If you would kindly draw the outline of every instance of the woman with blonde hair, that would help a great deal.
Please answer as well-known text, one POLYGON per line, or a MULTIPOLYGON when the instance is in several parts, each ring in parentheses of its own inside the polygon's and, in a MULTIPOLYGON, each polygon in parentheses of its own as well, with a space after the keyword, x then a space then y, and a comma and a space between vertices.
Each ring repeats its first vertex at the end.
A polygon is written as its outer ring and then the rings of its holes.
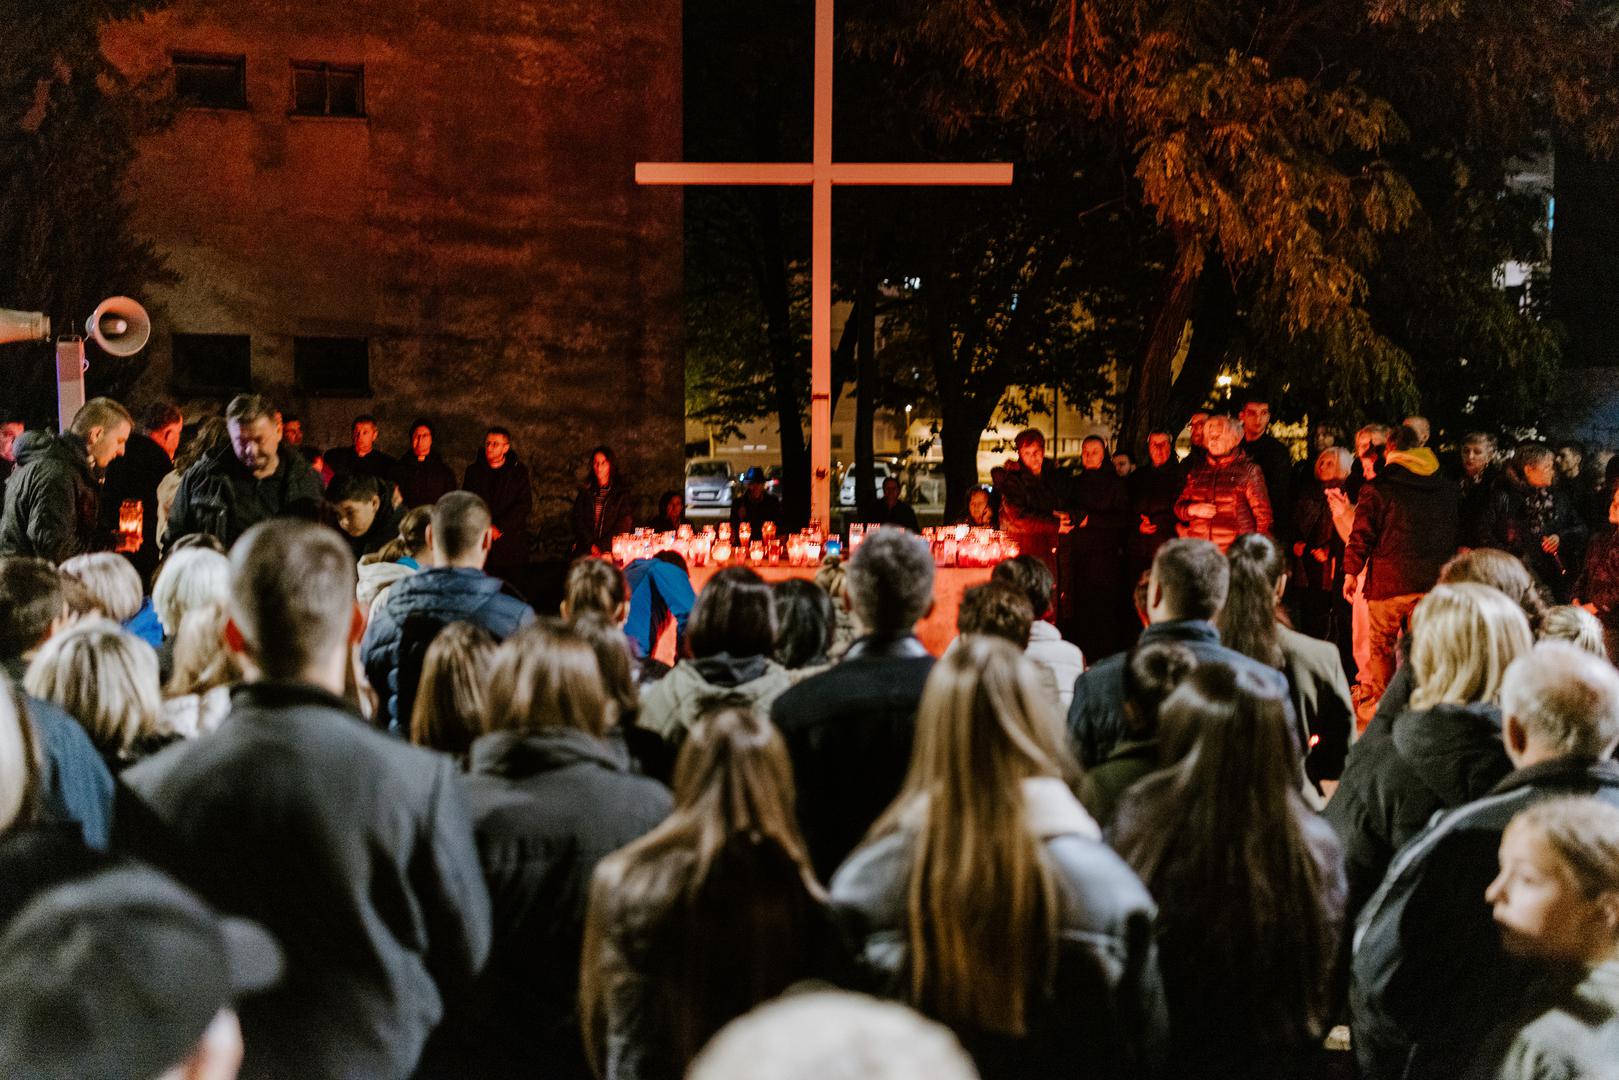
POLYGON ((1477 583, 1440 584, 1415 607, 1411 620, 1409 665, 1413 681, 1409 704, 1392 723, 1387 735, 1369 733, 1352 748, 1339 786, 1325 812, 1345 844, 1351 919, 1380 883, 1395 852, 1423 828, 1435 813, 1485 796, 1512 769, 1501 740, 1500 686, 1508 664, 1533 648, 1533 637, 1522 607, 1497 590, 1477 583))
POLYGON ((1147 1072, 1164 1039, 1159 979, 1151 941, 1152 899, 1130 868, 1100 841, 1099 829, 1069 790, 1076 773, 1062 725, 1030 661, 1005 640, 967 636, 932 668, 919 706, 911 767, 899 796, 831 881, 833 910, 853 943, 855 965, 874 992, 906 1002, 954 1029, 986 1078, 1089 1075, 1115 1077, 1147 1072))
POLYGON ((162 727, 161 697, 156 652, 108 620, 88 620, 50 638, 32 659, 23 686, 29 694, 55 703, 81 723, 113 774, 179 738, 162 727))
POLYGON ((460 620, 444 627, 435 637, 425 653, 420 681, 409 727, 409 739, 413 744, 446 753, 464 762, 475 739, 483 733, 489 681, 498 643, 492 634, 478 625, 460 620))
POLYGON ((1564 641, 1604 659, 1608 658, 1602 623, 1596 616, 1582 607, 1570 604, 1548 608, 1542 618, 1537 641, 1564 641))
POLYGON ((172 641, 178 633, 185 614, 190 610, 216 603, 227 603, 230 590, 230 564, 227 556, 206 546, 196 545, 172 551, 159 568, 153 587, 153 604, 166 639, 172 641))
POLYGON ((108 552, 95 552, 72 557, 61 564, 60 570, 63 575, 80 583, 94 596, 103 614, 155 648, 161 644, 162 632, 151 605, 145 596, 140 574, 128 560, 119 555, 108 552))
POLYGON ((172 671, 164 689, 163 728, 186 739, 214 731, 230 709, 230 687, 241 679, 243 674, 234 655, 225 644, 226 607, 222 602, 212 601, 186 612, 172 641, 172 671))
POLYGON ((830 930, 824 900, 797 824, 792 766, 780 734, 746 697, 729 695, 704 701, 676 760, 673 812, 657 829, 601 862, 592 881, 580 983, 580 1007, 586 1046, 596 1075, 603 1080, 677 1080, 704 1045, 725 1024, 804 979, 829 975, 830 930))
POLYGON ((650 831, 667 816, 672 803, 666 787, 631 772, 621 753, 605 740, 611 715, 593 647, 568 625, 556 619, 542 619, 512 635, 495 651, 486 684, 485 733, 472 743, 464 789, 495 914, 491 955, 469 1006, 452 1019, 438 1041, 444 1058, 430 1075, 584 1078, 589 1074, 579 1036, 577 1006, 579 962, 591 876, 600 860, 650 831))

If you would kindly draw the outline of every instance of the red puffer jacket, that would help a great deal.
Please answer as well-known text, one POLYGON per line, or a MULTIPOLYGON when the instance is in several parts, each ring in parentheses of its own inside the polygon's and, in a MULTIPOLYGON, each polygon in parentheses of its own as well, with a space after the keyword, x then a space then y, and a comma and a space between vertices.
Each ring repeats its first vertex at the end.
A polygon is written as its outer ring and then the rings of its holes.
POLYGON ((1175 505, 1175 513, 1181 524, 1181 536, 1211 540, 1223 551, 1239 536, 1251 532, 1271 534, 1273 530, 1273 516, 1262 469, 1239 449, 1219 460, 1207 457, 1188 471, 1185 485, 1175 505), (1217 511, 1213 518, 1191 518, 1187 510, 1192 504, 1213 503, 1217 511))

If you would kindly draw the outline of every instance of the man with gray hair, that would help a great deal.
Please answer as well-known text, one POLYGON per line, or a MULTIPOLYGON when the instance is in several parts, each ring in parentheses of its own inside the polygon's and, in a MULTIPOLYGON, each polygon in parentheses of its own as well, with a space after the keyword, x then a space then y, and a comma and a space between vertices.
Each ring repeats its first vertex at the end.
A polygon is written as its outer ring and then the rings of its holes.
POLYGON ((286 951, 286 977, 279 989, 242 1003, 240 1015, 247 1051, 242 1077, 411 1076, 429 1034, 482 968, 492 942, 490 904, 454 762, 372 729, 342 695, 365 618, 353 598, 357 572, 348 546, 334 529, 284 518, 251 527, 234 549, 225 639, 248 676, 233 692, 230 713, 209 737, 173 746, 125 772, 114 827, 119 849, 161 866, 224 913, 254 919, 275 934, 286 951))
POLYGON ((1619 672, 1607 661, 1566 643, 1547 641, 1510 664, 1502 683, 1503 743, 1515 769, 1488 796, 1442 815, 1398 854, 1382 886, 1362 911, 1355 930, 1350 1002, 1356 1050, 1364 1077, 1447 1078, 1463 1075, 1492 1021, 1523 1006, 1526 990, 1547 972, 1504 952, 1483 892, 1498 872, 1497 852, 1505 827, 1518 812, 1541 799, 1587 794, 1619 806, 1619 766, 1610 759, 1619 739, 1619 672))
POLYGON ((850 562, 846 582, 848 602, 860 635, 835 668, 801 682, 775 700, 771 718, 783 735, 794 765, 799 819, 817 875, 825 882, 897 795, 909 766, 917 705, 934 660, 914 634, 915 624, 927 616, 933 605, 934 564, 928 544, 919 537, 901 528, 883 527, 869 534, 850 562))

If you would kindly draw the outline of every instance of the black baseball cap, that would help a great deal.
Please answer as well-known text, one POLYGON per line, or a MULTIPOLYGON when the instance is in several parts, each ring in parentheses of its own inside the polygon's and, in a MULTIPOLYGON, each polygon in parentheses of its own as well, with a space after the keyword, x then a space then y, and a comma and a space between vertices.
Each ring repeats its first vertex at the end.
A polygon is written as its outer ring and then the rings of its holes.
POLYGON ((186 1060, 220 1010, 279 981, 282 970, 281 950, 267 931, 253 922, 217 915, 201 899, 154 869, 125 865, 42 893, 17 915, 0 939, 0 1076, 12 1080, 150 1080, 186 1060))

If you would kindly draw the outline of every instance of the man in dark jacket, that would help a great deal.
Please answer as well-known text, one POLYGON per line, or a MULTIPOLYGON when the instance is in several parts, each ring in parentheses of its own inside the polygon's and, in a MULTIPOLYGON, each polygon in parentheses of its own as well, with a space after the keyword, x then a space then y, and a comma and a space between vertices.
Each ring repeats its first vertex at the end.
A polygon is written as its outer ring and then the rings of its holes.
POLYGON ((1133 518, 1128 529, 1126 578, 1132 587, 1142 572, 1149 570, 1157 550, 1176 535, 1174 506, 1184 486, 1184 470, 1175 457, 1173 439, 1168 432, 1156 431, 1149 434, 1147 444, 1148 464, 1133 471, 1128 480, 1133 518))
POLYGON ((1490 505, 1500 471, 1495 467, 1496 445, 1494 437, 1486 433, 1474 432, 1465 437, 1459 453, 1460 474, 1457 480, 1459 500, 1458 545, 1468 548, 1487 546, 1490 505))
POLYGON ((756 540, 759 526, 766 522, 773 522, 779 527, 781 523, 781 502, 778 496, 767 491, 765 471, 756 465, 746 471, 741 479, 743 491, 733 503, 730 518, 734 540, 736 536, 735 530, 743 523, 749 524, 756 540))
POLYGON ((375 448, 379 433, 375 418, 369 415, 362 415, 353 420, 350 446, 336 447, 329 450, 323 458, 334 475, 353 474, 366 475, 390 484, 397 461, 391 456, 375 448))
POLYGON ((1369 660, 1357 673, 1356 700, 1362 723, 1368 722, 1396 667, 1395 646, 1412 609, 1437 580, 1441 567, 1456 553, 1458 504, 1454 485, 1441 475, 1434 452, 1420 445, 1418 432, 1404 424, 1391 434, 1383 470, 1361 491, 1344 557, 1344 597, 1353 600, 1360 571, 1366 570, 1365 596, 1369 614, 1369 660))
POLYGON ((0 517, 0 555, 37 556, 57 565, 76 554, 105 549, 111 539, 100 530, 100 476, 109 463, 123 453, 133 425, 125 407, 108 398, 94 398, 77 411, 67 433, 57 438, 44 431, 27 434, 18 441, 18 468, 7 483, 3 513, 0 517))
POLYGON ((1445 814, 1400 852, 1380 889, 1363 910, 1356 929, 1350 1000, 1356 1052, 1365 1077, 1437 1080, 1463 1076, 1491 1024, 1517 1011, 1542 972, 1504 952, 1484 891, 1498 872, 1497 850, 1508 822, 1521 810, 1539 800, 1562 795, 1591 795, 1619 805, 1619 767, 1610 759, 1619 740, 1619 673, 1608 663, 1563 643, 1543 643, 1508 667, 1501 687, 1505 748, 1516 769, 1487 796, 1445 814))
POLYGON ((901 499, 901 484, 897 477, 890 476, 884 479, 882 487, 882 498, 877 508, 874 524, 900 527, 915 533, 920 533, 921 528, 913 507, 901 499))
MULTIPOLYGON (((1148 615, 1150 622, 1137 643, 1137 648, 1153 642, 1177 641, 1183 643, 1201 663, 1217 660, 1251 672, 1273 685, 1284 695, 1289 691, 1281 673, 1221 645, 1213 621, 1224 604, 1229 586, 1230 568, 1218 548, 1208 541, 1182 538, 1165 543, 1155 557, 1148 586, 1148 615)), ((1094 664, 1076 680, 1068 718, 1071 741, 1083 765, 1088 768, 1100 764, 1126 735, 1124 673, 1128 654, 1120 653, 1094 664)))
POLYGON ((898 793, 909 766, 917 705, 934 660, 914 635, 914 625, 927 615, 933 604, 934 563, 928 545, 918 536, 891 526, 869 533, 848 566, 847 600, 862 634, 835 668, 800 682, 777 698, 770 713, 788 748, 797 784, 798 816, 817 876, 825 882, 898 793))
POLYGON ((423 657, 438 629, 454 621, 473 622, 501 641, 536 617, 531 607, 500 580, 482 571, 494 542, 491 514, 482 499, 468 491, 450 493, 435 503, 426 535, 433 552, 433 566, 395 582, 386 602, 367 627, 361 646, 361 656, 369 681, 381 700, 383 717, 391 728, 408 728, 423 657))
POLYGON ((1037 429, 1030 428, 1019 433, 1014 440, 1018 459, 1006 467, 994 493, 999 497, 999 524, 1024 554, 1032 555, 1045 563, 1056 584, 1054 611, 1058 625, 1069 626, 1074 616, 1072 572, 1063 538, 1071 533, 1073 525, 1069 509, 1069 491, 1067 479, 1055 465, 1047 462, 1045 435, 1037 429))
POLYGON ((324 495, 320 480, 301 455, 281 451, 281 428, 276 407, 267 399, 254 393, 234 397, 225 410, 229 445, 201 459, 184 474, 171 508, 164 543, 165 549, 187 534, 200 533, 212 535, 229 549, 253 525, 275 517, 315 518, 324 495))
POLYGON ((402 507, 407 510, 419 506, 430 506, 444 495, 458 488, 456 476, 434 446, 434 432, 431 424, 425 419, 417 419, 410 428, 410 450, 397 460, 391 479, 402 497, 402 507))
MULTIPOLYGON (((112 818, 114 781, 83 727, 55 704, 24 694, 23 705, 37 735, 36 744, 43 749, 43 802, 49 816, 80 825, 84 843, 97 850, 107 849, 112 818)), ((39 558, 0 558, 0 665, 20 696, 24 673, 35 652, 52 636, 64 615, 65 601, 59 572, 39 558)))
POLYGON ((1206 454, 1203 460, 1188 470, 1184 489, 1175 505, 1175 514, 1181 523, 1179 531, 1183 537, 1209 540, 1217 545, 1222 554, 1239 535, 1254 532, 1272 535, 1273 516, 1263 471, 1240 449, 1241 430, 1229 416, 1210 416, 1205 425, 1206 454))
POLYGON ((178 448, 183 422, 181 411, 172 402, 160 401, 146 408, 141 415, 138 433, 128 439, 124 454, 108 464, 100 501, 101 532, 110 539, 119 533, 121 507, 126 502, 138 502, 141 508, 140 546, 135 550, 123 552, 149 586, 157 565, 159 549, 157 531, 158 511, 157 490, 160 483, 173 469, 173 457, 178 448))
POLYGON ((126 771, 116 827, 119 847, 168 870, 223 912, 252 918, 273 932, 286 951, 286 977, 277 990, 242 1004, 240 1015, 247 1048, 242 1077, 409 1077, 446 1006, 468 991, 489 953, 491 908, 453 761, 373 730, 342 698, 350 651, 365 620, 355 601, 355 562, 337 533, 313 523, 277 519, 253 527, 233 552, 227 640, 251 675, 233 694, 231 712, 210 737, 172 747, 126 771))
POLYGON ((1071 479, 1069 511, 1074 527, 1069 536, 1068 562, 1076 603, 1083 607, 1072 621, 1072 639, 1087 657, 1102 657, 1127 645, 1140 624, 1126 598, 1123 563, 1125 530, 1131 519, 1128 488, 1108 458, 1106 443, 1098 436, 1088 436, 1082 442, 1080 471, 1071 479))
POLYGON ((1557 486, 1554 453, 1543 444, 1525 443, 1516 448, 1510 465, 1497 484, 1491 500, 1487 530, 1488 546, 1498 547, 1518 557, 1548 589, 1559 604, 1568 602, 1582 562, 1588 530, 1567 491, 1557 486))
POLYGON ((1267 491, 1278 540, 1285 542, 1286 538, 1281 535, 1291 523, 1291 502, 1292 456, 1286 445, 1269 432, 1271 412, 1267 398, 1251 395, 1243 404, 1239 416, 1243 431, 1242 449, 1249 459, 1259 466, 1265 478, 1267 491))
POLYGON ((487 431, 482 456, 467 468, 463 480, 462 489, 480 497, 488 509, 493 523, 493 545, 486 563, 489 573, 509 579, 527 564, 529 557, 529 523, 533 498, 529 471, 513 452, 510 433, 503 427, 492 427, 487 431))

